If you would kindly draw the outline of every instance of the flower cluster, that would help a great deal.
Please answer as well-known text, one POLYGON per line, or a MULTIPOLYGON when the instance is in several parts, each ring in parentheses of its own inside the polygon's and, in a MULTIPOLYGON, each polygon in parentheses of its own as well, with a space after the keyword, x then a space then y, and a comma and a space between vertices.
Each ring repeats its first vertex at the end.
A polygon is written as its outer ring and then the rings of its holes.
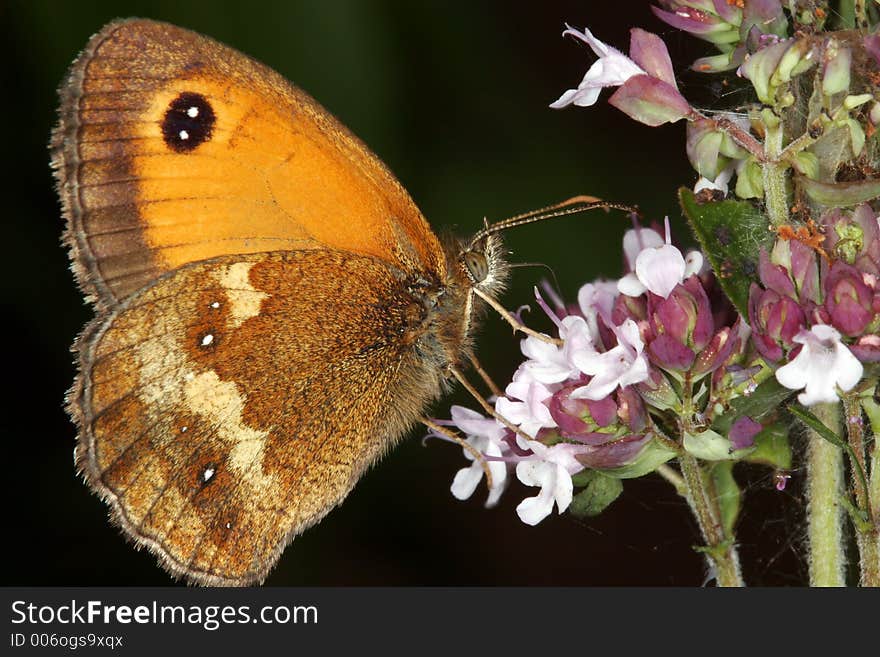
MULTIPOLYGON (((576 89, 570 89, 549 106, 559 109, 569 105, 588 106, 596 103, 602 88, 619 86, 608 102, 637 121, 651 126, 687 120, 687 155, 699 177, 694 190, 710 189, 728 193, 730 182, 736 174, 735 194, 742 199, 762 198, 766 195, 764 168, 769 153, 804 178, 804 190, 815 200, 827 199, 830 191, 821 184, 835 166, 862 153, 867 139, 880 123, 880 104, 872 93, 852 93, 861 90, 854 73, 853 47, 841 38, 807 31, 795 37, 785 37, 790 25, 779 0, 751 0, 742 3, 725 0, 662 0, 653 12, 668 24, 714 44, 723 54, 703 58, 692 64, 695 70, 706 73, 735 69, 739 77, 749 82, 760 103, 743 112, 716 111, 710 114, 693 107, 679 91, 666 46, 658 36, 637 28, 632 28, 629 57, 598 39, 587 29, 581 32, 568 26, 563 34, 585 42, 598 57, 576 89), (817 85, 806 112, 799 105, 797 78, 818 66, 817 85), (781 128, 786 110, 798 119, 794 127, 804 133, 783 149, 781 128)), ((880 50, 880 36, 865 36, 862 46, 870 56, 862 78, 876 79, 880 50)), ((851 203, 877 196, 877 189, 836 190, 839 197, 851 203)), ((799 26, 823 21, 820 10, 799 15, 799 26)))
POLYGON ((628 55, 602 42, 589 31, 567 27, 563 34, 586 44, 596 57, 577 87, 564 92, 550 107, 593 106, 606 88, 614 88, 607 102, 649 127, 682 121, 688 126, 684 152, 699 177, 693 189, 680 188, 678 201, 703 250, 684 254, 657 230, 637 227, 624 235, 623 248, 628 270, 620 280, 591 282, 580 289, 576 305, 566 305, 548 288, 552 309, 536 290, 537 301, 555 326, 554 337, 528 331, 520 347, 525 358, 487 417, 456 406, 448 423, 468 435, 470 466, 456 474, 452 492, 461 499, 471 496, 485 472, 493 478, 488 504, 495 504, 511 477, 541 490, 516 507, 522 521, 535 525, 557 509, 588 517, 604 510, 622 490, 621 480, 657 471, 687 498, 706 544, 704 554, 722 586, 743 585, 734 529, 743 498, 732 469, 737 460, 771 466, 773 486, 784 490, 795 457, 789 435, 798 422, 807 430, 806 473, 812 503, 807 508, 811 582, 837 586, 844 583, 842 508, 848 509, 859 552, 860 583, 880 587, 880 487, 878 367, 880 360, 880 137, 880 15, 872 3, 850 2, 829 16, 828 3, 772 0, 658 0, 653 13, 666 23, 710 43, 718 52, 695 61, 691 68, 702 73, 729 71, 724 83, 752 95, 734 111, 694 108, 680 91, 666 46, 658 36, 633 27, 628 55), (848 492, 842 487, 843 448, 849 452, 848 492))
MULTIPOLYGON (((739 374, 750 331, 717 288, 698 250, 685 255, 671 243, 667 221, 665 238, 651 228, 636 228, 624 234, 623 249, 630 271, 618 281, 600 281, 582 286, 575 305, 566 307, 560 300, 552 310, 536 289, 536 300, 554 324, 559 338, 529 336, 520 343, 525 359, 495 403, 496 418, 487 418, 466 408, 453 407, 451 425, 457 427, 488 462, 493 481, 487 504, 494 505, 509 480, 509 467, 526 486, 540 486, 540 493, 523 501, 516 509, 523 522, 536 525, 556 508, 563 513, 572 502, 574 489, 572 476, 587 469, 615 478, 642 476, 678 454, 676 445, 665 436, 665 427, 653 417, 665 411, 695 414, 704 425, 715 407, 729 400, 745 379, 739 374), (697 386, 707 394, 701 403, 690 392, 697 386)), ((735 425, 727 438, 697 427, 685 448, 726 458, 738 449, 748 449, 761 424, 735 425)), ((455 474, 452 493, 461 500, 471 496, 483 475, 482 466, 466 449, 465 456, 475 462, 455 474)))
POLYGON ((880 219, 868 204, 861 204, 851 212, 834 208, 822 217, 821 232, 816 235, 819 247, 804 244, 805 236, 777 240, 771 252, 762 251, 759 270, 760 284, 752 283, 749 298, 749 320, 753 329, 755 346, 766 361, 772 364, 789 361, 776 371, 777 380, 790 389, 804 389, 798 400, 805 405, 837 401, 838 390, 849 391, 863 378, 863 363, 880 362, 880 291, 878 287, 880 256, 880 219))

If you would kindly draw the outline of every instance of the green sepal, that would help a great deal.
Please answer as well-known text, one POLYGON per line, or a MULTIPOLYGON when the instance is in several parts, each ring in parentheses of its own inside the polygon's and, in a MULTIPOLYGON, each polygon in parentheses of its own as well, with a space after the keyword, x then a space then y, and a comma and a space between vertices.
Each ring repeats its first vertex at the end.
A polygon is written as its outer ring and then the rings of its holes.
POLYGON ((754 438, 754 448, 752 452, 745 456, 744 460, 750 462, 769 466, 777 470, 790 470, 792 466, 792 451, 788 436, 789 432, 789 427, 780 421, 763 428, 754 438))
POLYGON ((733 475, 733 461, 726 461, 715 464, 711 471, 711 475, 717 495, 717 501, 725 534, 729 537, 734 535, 734 529, 741 507, 741 491, 733 475))
POLYGON ((569 512, 574 516, 583 518, 597 516, 616 500, 623 490, 623 483, 618 479, 609 477, 598 471, 587 469, 573 476, 572 481, 575 486, 583 489, 575 494, 569 507, 569 512))
POLYGON ((655 470, 661 465, 678 456, 677 452, 672 450, 656 439, 652 439, 645 446, 639 454, 630 464, 612 469, 602 470, 602 474, 617 479, 625 479, 641 477, 655 470))
POLYGON ((796 392, 782 386, 772 375, 759 384, 750 395, 737 397, 730 402, 730 408, 713 423, 713 428, 720 433, 726 435, 729 431, 734 421, 743 415, 748 416, 756 421, 760 421, 778 411, 782 404, 796 392))
POLYGON ((731 443, 727 438, 712 430, 708 430, 698 433, 684 432, 683 443, 684 449, 693 456, 701 460, 712 461, 729 460, 735 458, 731 443))
POLYGON ((768 229, 768 218, 749 202, 729 200, 714 202, 698 203, 691 189, 682 188, 679 193, 680 202, 685 216, 696 236, 704 253, 716 274, 721 288, 744 317, 748 316, 747 306, 750 284, 758 281, 758 263, 760 248, 771 244, 773 235, 768 229))

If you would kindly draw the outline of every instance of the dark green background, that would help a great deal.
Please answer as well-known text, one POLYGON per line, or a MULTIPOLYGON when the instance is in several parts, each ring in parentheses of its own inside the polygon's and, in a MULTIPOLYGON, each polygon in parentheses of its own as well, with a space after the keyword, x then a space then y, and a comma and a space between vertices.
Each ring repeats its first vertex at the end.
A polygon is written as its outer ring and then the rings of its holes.
MULTIPOLYGON (((71 459, 75 433, 62 409, 63 395, 74 375, 69 344, 91 315, 75 288, 59 238, 62 226, 45 150, 56 108, 56 87, 70 62, 94 32, 113 17, 137 15, 170 21, 212 36, 268 64, 305 89, 364 140, 395 172, 435 228, 467 235, 479 227, 484 216, 494 220, 582 193, 640 205, 650 219, 679 218, 674 189, 696 179, 684 156, 684 125, 651 129, 632 122, 603 101, 591 109, 549 110, 546 105, 579 81, 594 57, 581 44, 559 38, 565 23, 590 26, 601 39, 627 50, 629 26, 639 25, 664 35, 680 67, 708 49, 655 21, 646 2, 381 2, 331 1, 239 3, 136 2, 1 2, 0 19, 3 29, 2 106, 4 186, 3 323, 6 328, 3 477, 8 486, 2 534, 13 555, 3 570, 5 584, 167 584, 170 580, 147 552, 135 552, 107 522, 105 508, 76 477, 71 459)), ((414 435, 368 474, 342 507, 293 543, 267 582, 271 584, 594 584, 699 585, 704 577, 702 559, 690 549, 698 538, 686 507, 658 477, 628 483, 622 498, 602 517, 585 523, 555 515, 534 529, 519 522, 514 510, 519 500, 538 491, 514 483, 497 509, 483 510, 484 489, 464 504, 453 499, 448 489, 455 471, 465 464, 459 448, 437 441, 421 445, 422 430, 414 435)), ((564 293, 573 300, 579 285, 600 276, 620 276, 620 239, 627 222, 619 215, 594 214, 512 231, 507 239, 515 261, 546 263, 557 275, 564 293)), ((781 508, 791 495, 773 492, 767 476, 760 472, 752 478, 746 502, 750 507, 741 534, 748 577, 755 583, 793 583, 803 566, 793 555, 790 513, 781 508)), ((478 353, 497 379, 505 381, 519 362, 518 343, 496 317, 490 317, 478 353)), ((518 269, 504 303, 513 309, 532 300, 530 289, 547 270, 518 269)), ((713 98, 713 88, 705 79, 685 75, 688 96, 713 98)), ((434 414, 447 416, 450 401, 467 402, 458 394, 440 404, 434 414)))

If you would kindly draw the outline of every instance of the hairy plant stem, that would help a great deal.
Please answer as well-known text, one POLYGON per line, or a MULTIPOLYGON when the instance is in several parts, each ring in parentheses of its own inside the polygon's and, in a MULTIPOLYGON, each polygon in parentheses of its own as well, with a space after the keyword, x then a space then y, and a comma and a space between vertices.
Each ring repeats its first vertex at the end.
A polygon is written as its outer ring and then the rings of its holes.
MULTIPOLYGON (((812 430, 808 430, 807 465, 807 508, 810 585, 816 587, 845 586, 845 553, 843 537, 843 508, 840 501, 844 494, 843 475, 843 451, 812 430)), ((825 403, 812 407, 814 413, 831 431, 839 432, 840 409, 838 403, 825 403)))
POLYGON ((772 226, 777 228, 788 223, 789 215, 786 191, 786 172, 788 168, 788 164, 782 160, 783 146, 783 126, 781 120, 768 109, 762 113, 765 129, 765 162, 761 164, 766 210, 772 226))
POLYGON ((659 475, 674 487, 680 496, 687 497, 687 489, 684 480, 681 475, 668 465, 662 464, 656 470, 657 474, 659 475))
POLYGON ((683 454, 678 458, 686 488, 688 501, 700 527, 706 546, 703 550, 715 572, 719 587, 740 587, 744 586, 740 568, 738 553, 733 536, 727 536, 721 521, 721 517, 714 485, 704 472, 696 458, 688 454, 683 454))
POLYGON ((858 512, 864 514, 864 518, 853 523, 859 554, 860 576, 860 585, 868 587, 880 587, 880 553, 878 549, 878 528, 876 516, 869 497, 869 489, 865 474, 866 470, 864 436, 862 416, 862 409, 856 395, 849 395, 844 398, 845 419, 850 450, 850 475, 858 512))
POLYGON ((873 443, 870 462, 870 474, 866 493, 869 516, 871 538, 866 547, 869 554, 867 559, 860 543, 861 579, 862 586, 880 587, 880 442, 877 437, 880 433, 880 405, 868 396, 861 400, 861 405, 869 420, 873 443))

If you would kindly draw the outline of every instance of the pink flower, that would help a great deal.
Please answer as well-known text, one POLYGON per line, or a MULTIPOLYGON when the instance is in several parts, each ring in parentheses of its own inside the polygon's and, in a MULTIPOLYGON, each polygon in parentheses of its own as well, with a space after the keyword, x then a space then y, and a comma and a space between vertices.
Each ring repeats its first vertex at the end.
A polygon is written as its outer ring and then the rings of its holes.
POLYGON ((828 325, 820 324, 812 327, 809 331, 803 330, 794 337, 794 342, 804 345, 797 356, 787 364, 776 371, 776 377, 780 384, 789 389, 805 389, 798 397, 800 403, 807 406, 822 402, 836 402, 838 398, 837 387, 846 392, 850 390, 862 379, 863 365, 842 342, 840 332, 828 325))
POLYGON ((577 88, 565 91, 559 99, 549 106, 557 110, 572 104, 579 106, 590 106, 596 103, 599 97, 601 89, 610 86, 620 86, 633 76, 647 73, 628 57, 616 49, 596 39, 589 29, 585 28, 583 33, 568 26, 566 30, 562 33, 563 37, 570 35, 588 44, 593 51, 599 58, 590 68, 577 88))
MULTIPOLYGON (((507 446, 504 439, 508 432, 507 428, 493 418, 487 418, 470 409, 453 405, 451 409, 452 423, 468 436, 467 442, 478 451, 488 457, 502 457, 507 446)), ((471 466, 459 470, 455 475, 451 488, 452 495, 460 500, 468 499, 475 491, 484 474, 483 467, 468 450, 463 450, 465 457, 473 462, 471 466)), ((507 482, 507 465, 503 461, 490 459, 487 465, 494 481, 485 506, 490 507, 495 505, 503 492, 507 482)))
POLYGON ((537 496, 524 499, 517 507, 517 512, 522 522, 534 526, 551 514, 555 503, 560 514, 567 509, 573 499, 573 488, 572 475, 584 469, 583 465, 575 459, 576 454, 584 449, 580 446, 562 443, 549 447, 537 441, 528 441, 528 447, 534 453, 533 457, 524 459, 516 465, 516 475, 523 484, 530 486, 540 486, 541 490, 537 496))
MULTIPOLYGON (((529 376, 522 365, 514 375, 513 380, 505 389, 506 397, 500 397, 496 402, 495 409, 498 414, 517 426, 526 434, 533 437, 543 428, 551 428, 556 426, 548 407, 545 403, 552 396, 553 391, 542 383, 529 376)), ((517 435, 517 442, 521 443, 521 438, 517 435)))
POLYGON ((626 320, 622 325, 613 329, 618 341, 618 345, 605 352, 594 352, 580 351, 573 355, 574 362, 580 371, 593 377, 588 384, 571 392, 571 399, 586 399, 599 400, 609 395, 618 387, 623 387, 641 382, 648 378, 648 364, 638 326, 633 320, 626 320))
POLYGON ((628 296, 637 297, 649 291, 666 299, 674 288, 690 276, 701 271, 704 263, 702 255, 697 251, 689 253, 687 259, 682 255, 681 251, 671 244, 671 238, 668 217, 665 222, 666 226, 666 236, 665 243, 655 231, 648 229, 638 229, 627 231, 624 237, 624 251, 633 271, 618 280, 618 289, 620 293, 628 296), (634 252, 638 253, 633 257, 634 252))
POLYGON ((610 97, 609 102, 635 120, 650 126, 655 126, 693 116, 694 112, 677 88, 670 58, 665 45, 659 37, 638 28, 631 29, 630 59, 614 48, 596 39, 588 29, 582 33, 569 27, 562 34, 573 36, 587 43, 599 58, 590 68, 577 88, 567 90, 550 107, 557 109, 573 104, 580 106, 592 106, 598 99, 601 89, 612 86, 621 87, 610 97))

